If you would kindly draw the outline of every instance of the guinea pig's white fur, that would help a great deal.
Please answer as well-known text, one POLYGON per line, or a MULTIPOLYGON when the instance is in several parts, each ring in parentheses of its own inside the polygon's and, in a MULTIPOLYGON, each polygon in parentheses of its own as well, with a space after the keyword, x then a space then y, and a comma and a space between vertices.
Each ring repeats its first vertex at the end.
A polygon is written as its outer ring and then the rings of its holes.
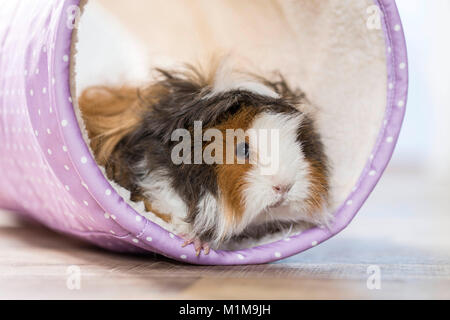
POLYGON ((174 190, 167 178, 167 172, 163 169, 153 171, 146 175, 145 176, 146 159, 138 164, 136 169, 137 171, 141 170, 145 178, 137 183, 143 189, 143 195, 152 203, 152 208, 158 212, 170 213, 172 218, 171 223, 175 229, 187 234, 190 231, 189 224, 183 222, 187 215, 188 209, 185 202, 181 198, 174 190))
MULTIPOLYGON (((264 235, 271 230, 280 231, 301 222, 327 226, 332 216, 327 212, 328 172, 327 160, 319 135, 310 116, 303 111, 310 105, 301 90, 291 90, 281 76, 274 81, 238 71, 225 64, 215 66, 213 74, 203 73, 193 68, 184 73, 160 70, 162 78, 143 90, 128 87, 120 88, 99 87, 86 90, 79 101, 91 140, 91 146, 99 163, 105 166, 108 177, 130 190, 134 201, 144 201, 147 210, 173 225, 189 242, 193 239, 208 243, 217 248, 228 240, 248 235, 264 235), (189 164, 176 165, 170 157, 173 146, 171 135, 177 129, 193 129, 193 124, 200 119, 207 129, 216 129, 219 133, 231 129, 244 131, 245 136, 246 163, 189 164)), ((233 159, 238 158, 238 147, 232 139, 233 159)), ((217 142, 228 148, 229 143, 225 140, 217 142)), ((196 245, 197 254, 203 245, 196 245)))
MULTIPOLYGON (((248 186, 245 191, 245 213, 241 228, 244 228, 253 223, 261 223, 273 220, 292 221, 307 220, 307 215, 304 214, 305 209, 302 203, 309 197, 310 183, 309 177, 310 171, 310 164, 306 161, 302 151, 302 147, 297 141, 297 130, 303 119, 302 115, 293 116, 281 114, 269 114, 263 113, 256 118, 253 123, 251 129, 256 130, 277 130, 280 139, 260 139, 265 143, 269 142, 278 143, 278 146, 263 146, 264 149, 272 147, 277 149, 278 155, 269 158, 272 162, 269 164, 276 168, 272 175, 267 175, 261 174, 261 164, 259 163, 252 168, 247 174, 245 178, 248 183, 248 186), (284 196, 276 192, 272 187, 277 185, 290 186, 290 190, 284 196), (291 206, 295 206, 294 210, 296 213, 294 216, 290 215, 290 210, 280 210, 278 206, 271 209, 270 205, 282 201, 280 205, 286 209, 291 206), (272 163, 277 160, 279 163, 272 163)), ((250 139, 250 148, 258 150, 258 142, 254 139, 250 139)))
POLYGON ((279 94, 277 93, 271 88, 258 81, 256 81, 250 77, 246 73, 242 72, 235 66, 236 62, 229 56, 228 56, 221 59, 218 65, 217 65, 213 81, 211 93, 205 97, 211 97, 212 95, 216 95, 235 90, 245 90, 256 94, 273 98, 279 98, 279 94))
MULTIPOLYGON (((285 222, 294 223, 302 221, 324 226, 328 224, 332 217, 325 207, 316 208, 321 212, 311 213, 311 207, 305 201, 311 196, 310 163, 306 160, 302 150, 302 146, 297 140, 297 131, 304 118, 302 114, 291 115, 271 113, 261 113, 254 119, 248 131, 258 132, 265 131, 270 133, 272 130, 278 133, 278 139, 264 139, 256 135, 249 135, 249 142, 250 148, 255 154, 266 153, 270 150, 277 152, 267 159, 271 163, 261 163, 261 159, 256 159, 255 164, 245 175, 246 187, 244 191, 244 210, 243 215, 239 222, 231 225, 226 221, 223 212, 223 206, 218 199, 208 192, 200 199, 197 206, 199 214, 193 225, 184 221, 188 214, 188 209, 184 202, 172 189, 167 179, 167 175, 157 171, 151 173, 138 184, 145 192, 145 196, 152 202, 152 206, 159 212, 171 212, 175 219, 171 222, 184 234, 197 234, 203 229, 215 229, 214 239, 209 240, 211 244, 217 246, 220 242, 241 234, 246 229, 253 226, 259 226, 272 222, 285 222), (285 194, 278 193, 272 188, 277 185, 290 186, 290 190, 285 194), (272 174, 263 174, 263 170, 268 167, 277 168, 272 174)), ((255 85, 246 87, 247 91, 253 87, 259 87, 255 85)), ((261 94, 261 90, 257 90, 256 94, 261 94)))

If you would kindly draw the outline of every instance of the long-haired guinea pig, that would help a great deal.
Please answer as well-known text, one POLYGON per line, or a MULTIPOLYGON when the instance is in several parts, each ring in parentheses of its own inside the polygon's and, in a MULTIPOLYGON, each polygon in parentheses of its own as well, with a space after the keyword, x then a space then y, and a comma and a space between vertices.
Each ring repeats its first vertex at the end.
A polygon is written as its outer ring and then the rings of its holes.
POLYGON ((143 201, 146 209, 167 222, 176 225, 186 245, 193 244, 197 255, 203 250, 207 255, 210 247, 217 248, 226 241, 247 236, 258 237, 303 223, 322 226, 328 225, 331 217, 327 210, 329 187, 329 171, 325 151, 314 122, 308 111, 310 104, 301 90, 292 90, 280 74, 274 82, 251 74, 233 76, 217 68, 206 74, 190 66, 180 71, 158 70, 159 76, 146 88, 124 87, 93 87, 86 89, 78 100, 97 162, 105 168, 108 177, 131 192, 133 201, 143 201))

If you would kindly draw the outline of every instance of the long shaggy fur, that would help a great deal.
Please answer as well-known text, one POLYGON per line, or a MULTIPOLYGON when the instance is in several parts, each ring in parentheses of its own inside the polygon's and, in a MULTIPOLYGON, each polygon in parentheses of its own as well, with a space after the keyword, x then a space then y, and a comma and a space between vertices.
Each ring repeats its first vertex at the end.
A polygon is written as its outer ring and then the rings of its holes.
MULTIPOLYGON (((307 102, 305 95, 300 90, 292 91, 280 74, 274 82, 254 75, 252 79, 272 90, 276 94, 269 96, 238 88, 228 91, 216 92, 214 88, 214 76, 217 70, 205 73, 189 66, 184 72, 157 70, 160 76, 151 85, 142 89, 126 87, 95 87, 87 89, 78 100, 90 139, 93 152, 99 164, 105 167, 108 177, 131 191, 133 201, 145 200, 146 208, 170 223, 175 213, 159 211, 171 209, 152 206, 152 198, 157 197, 157 191, 151 194, 145 190, 152 172, 159 172, 158 178, 166 181, 173 191, 186 205, 184 220, 190 227, 190 233, 204 241, 220 242, 233 236, 240 236, 227 229, 226 224, 234 225, 240 221, 245 203, 242 196, 247 185, 243 178, 251 165, 186 164, 176 165, 171 161, 171 151, 175 144, 171 139, 172 131, 182 128, 192 131, 194 121, 202 121, 204 130, 211 128, 222 130, 235 127, 245 129, 258 114, 270 114, 299 115, 298 106, 307 102)), ((310 196, 306 201, 312 211, 321 210, 326 204, 328 193, 328 164, 319 135, 315 130, 313 121, 306 114, 302 114, 302 125, 298 127, 297 139, 305 158, 310 164, 311 179, 310 196)))

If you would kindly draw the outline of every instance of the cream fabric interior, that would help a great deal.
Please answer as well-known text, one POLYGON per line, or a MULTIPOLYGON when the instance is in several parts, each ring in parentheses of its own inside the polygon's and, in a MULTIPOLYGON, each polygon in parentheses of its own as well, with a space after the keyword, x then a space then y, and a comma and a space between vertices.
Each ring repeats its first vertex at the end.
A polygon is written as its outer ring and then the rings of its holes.
MULTIPOLYGON (((79 26, 74 88, 77 95, 87 86, 95 84, 139 83, 149 79, 151 67, 179 65, 186 62, 201 63, 217 54, 229 54, 239 57, 242 64, 264 74, 279 70, 287 78, 291 85, 301 87, 317 108, 317 119, 332 166, 332 203, 331 210, 335 210, 344 200, 355 185, 371 153, 383 120, 386 103, 387 77, 384 34, 382 29, 372 29, 367 26, 368 8, 374 5, 373 0, 189 0, 89 0, 79 26)), ((169 229, 170 227, 147 214, 142 214, 169 229)), ((138 210, 144 211, 142 207, 132 204, 138 210)))

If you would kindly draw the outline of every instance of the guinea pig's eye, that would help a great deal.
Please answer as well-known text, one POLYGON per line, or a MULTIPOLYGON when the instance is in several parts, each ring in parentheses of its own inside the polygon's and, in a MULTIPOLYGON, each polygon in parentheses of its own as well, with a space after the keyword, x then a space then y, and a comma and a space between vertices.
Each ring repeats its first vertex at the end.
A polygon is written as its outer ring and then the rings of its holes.
POLYGON ((237 157, 238 157, 242 159, 248 159, 249 157, 250 149, 249 151, 249 146, 247 142, 241 142, 243 143, 239 143, 236 147, 236 153, 237 157))

